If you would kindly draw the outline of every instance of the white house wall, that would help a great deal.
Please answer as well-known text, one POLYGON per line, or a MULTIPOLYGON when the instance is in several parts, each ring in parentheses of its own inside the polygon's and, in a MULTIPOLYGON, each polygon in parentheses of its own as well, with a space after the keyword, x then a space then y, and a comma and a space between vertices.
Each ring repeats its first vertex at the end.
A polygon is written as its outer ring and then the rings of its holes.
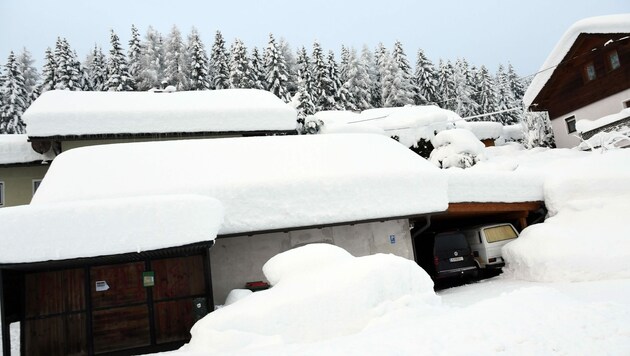
POLYGON ((231 289, 245 288, 245 282, 265 280, 262 270, 264 263, 276 254, 310 243, 331 243, 343 248, 355 256, 363 256, 378 253, 389 253, 413 260, 414 258, 408 219, 329 227, 318 229, 297 230, 286 233, 282 232, 249 236, 242 236, 217 239, 211 250, 211 263, 214 298, 216 304, 222 304, 231 289))
POLYGON ((566 126, 565 119, 574 116, 577 121, 586 119, 589 120, 595 120, 605 116, 617 113, 625 108, 624 103, 630 100, 630 89, 623 91, 601 100, 583 107, 579 109, 551 120, 556 144, 558 148, 571 148, 576 146, 582 141, 573 135, 577 136, 577 132, 569 134, 566 126))

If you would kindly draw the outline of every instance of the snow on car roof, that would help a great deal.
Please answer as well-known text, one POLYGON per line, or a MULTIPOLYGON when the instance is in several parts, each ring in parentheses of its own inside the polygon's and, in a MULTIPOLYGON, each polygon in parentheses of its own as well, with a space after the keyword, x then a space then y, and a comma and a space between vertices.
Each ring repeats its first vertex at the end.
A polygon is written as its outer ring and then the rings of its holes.
POLYGON ((594 17, 583 19, 575 23, 566 31, 547 58, 537 74, 534 77, 523 98, 524 105, 529 107, 555 71, 556 66, 561 62, 568 52, 579 35, 583 33, 593 34, 602 33, 630 33, 630 14, 618 14, 612 15, 594 17))
POLYGON ((27 135, 17 134, 5 134, 0 136, 0 165, 5 164, 10 164, 27 163, 41 161, 47 161, 52 160, 53 156, 46 154, 39 154, 32 149, 31 144, 28 140, 27 135))
POLYGON ((193 91, 166 93, 150 92, 94 92, 48 91, 38 98, 24 114, 23 118, 27 125, 27 134, 32 137, 79 135, 166 133, 272 131, 295 131, 297 115, 296 110, 268 91, 251 89, 225 89, 227 90, 193 91))
POLYGON ((439 169, 394 140, 380 135, 368 134, 338 134, 187 140, 107 145, 80 148, 66 151, 56 158, 30 204, 37 205, 47 203, 162 194, 199 194, 217 198, 225 206, 225 222, 219 234, 229 234, 311 226, 408 216, 447 210, 447 183, 439 169))
POLYGON ((53 204, 25 205, 0 209, 0 226, 2 226, 2 247, 0 251, 0 264, 37 262, 103 256, 146 251, 179 246, 214 240, 222 220, 223 212, 221 204, 215 199, 209 197, 190 195, 165 195, 69 202, 53 204))

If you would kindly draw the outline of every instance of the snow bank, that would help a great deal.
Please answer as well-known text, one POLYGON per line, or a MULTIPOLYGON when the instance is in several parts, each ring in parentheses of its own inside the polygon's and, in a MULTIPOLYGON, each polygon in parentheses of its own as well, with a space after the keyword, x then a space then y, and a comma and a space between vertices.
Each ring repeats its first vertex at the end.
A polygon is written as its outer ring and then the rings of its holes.
POLYGON ((556 175, 546 180, 544 185, 545 203, 549 211, 549 216, 545 223, 531 226, 524 230, 518 239, 504 247, 503 255, 507 262, 506 270, 515 278, 538 281, 576 281, 630 278, 630 228, 626 222, 630 204, 630 152, 626 150, 618 150, 602 153, 592 153, 579 161, 579 165, 556 162, 557 166, 556 175))
POLYGON ((437 166, 441 168, 450 168, 454 167, 467 168, 472 166, 483 158, 484 145, 472 132, 465 129, 453 129, 439 132, 431 141, 435 148, 430 155, 429 160, 437 166))
POLYGON ((33 199, 31 204, 164 194, 198 194, 217 198, 225 206, 225 221, 219 234, 238 233, 406 216, 447 210, 447 185, 439 170, 421 157, 387 137, 363 134, 348 135, 311 135, 191 140, 107 145, 79 148, 64 152, 54 161, 33 199))
POLYGON ((479 140, 492 139, 496 139, 500 137, 503 133, 503 127, 501 123, 495 122, 482 122, 484 121, 470 122, 462 120, 455 122, 456 128, 466 129, 472 132, 479 140))
POLYGON ((192 340, 180 351, 194 353, 249 353, 257 348, 298 343, 320 342, 359 333, 377 317, 405 308, 409 305, 426 306, 438 305, 439 300, 433 291, 433 283, 426 273, 414 262, 397 256, 380 254, 356 258, 335 246, 326 244, 314 244, 288 251, 273 258, 265 266, 265 273, 272 272, 268 278, 277 282, 271 289, 255 293, 233 305, 219 309, 195 324, 191 330, 192 340), (302 260, 303 256, 309 259, 305 264, 302 260), (319 259, 321 263, 313 263, 319 259))
POLYGON ((618 14, 612 15, 594 17, 583 19, 575 23, 566 31, 547 58, 537 74, 534 77, 523 98, 524 105, 529 107, 555 71, 556 67, 564 58, 572 46, 579 35, 583 33, 593 34, 602 33, 630 33, 630 14, 618 14))
POLYGON ((191 195, 170 195, 168 196, 150 196, 139 198, 96 200, 77 202, 20 206, 0 209, 0 226, 2 226, 2 249, 0 249, 0 263, 11 263, 34 262, 118 254, 145 251, 190 244, 214 239, 222 221, 222 205, 216 200, 211 198, 191 195))
POLYGON ((297 111, 270 92, 252 89, 228 89, 226 90, 194 91, 167 93, 141 92, 94 92, 48 91, 38 98, 23 115, 23 119, 26 123, 28 135, 32 137, 40 137, 60 135, 169 133, 192 132, 232 132, 255 131, 290 131, 296 129, 297 111))
POLYGON ((246 289, 234 289, 229 292, 226 298, 225 302, 225 306, 233 304, 236 302, 249 296, 254 293, 250 290, 246 289))
POLYGON ((34 151, 32 148, 27 135, 9 134, 0 135, 0 165, 4 164, 27 163, 41 161, 50 161, 55 157, 51 154, 40 154, 34 151))

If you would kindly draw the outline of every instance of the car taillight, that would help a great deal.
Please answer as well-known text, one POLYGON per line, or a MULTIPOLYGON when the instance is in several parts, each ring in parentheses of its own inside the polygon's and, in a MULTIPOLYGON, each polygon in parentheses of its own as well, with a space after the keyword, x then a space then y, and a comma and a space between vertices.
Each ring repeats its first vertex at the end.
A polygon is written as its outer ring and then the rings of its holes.
POLYGON ((434 265, 437 267, 439 263, 439 259, 436 255, 434 258, 434 265))

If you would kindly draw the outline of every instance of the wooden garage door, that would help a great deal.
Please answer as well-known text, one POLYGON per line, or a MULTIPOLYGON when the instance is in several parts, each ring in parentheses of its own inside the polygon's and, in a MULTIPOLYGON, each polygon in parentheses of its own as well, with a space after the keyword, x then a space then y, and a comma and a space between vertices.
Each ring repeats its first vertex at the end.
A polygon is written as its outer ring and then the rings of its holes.
POLYGON ((71 269, 58 271, 30 273, 25 275, 25 319, 22 325, 22 330, 24 338, 25 355, 87 355, 86 338, 86 325, 85 274, 83 269, 71 269))

